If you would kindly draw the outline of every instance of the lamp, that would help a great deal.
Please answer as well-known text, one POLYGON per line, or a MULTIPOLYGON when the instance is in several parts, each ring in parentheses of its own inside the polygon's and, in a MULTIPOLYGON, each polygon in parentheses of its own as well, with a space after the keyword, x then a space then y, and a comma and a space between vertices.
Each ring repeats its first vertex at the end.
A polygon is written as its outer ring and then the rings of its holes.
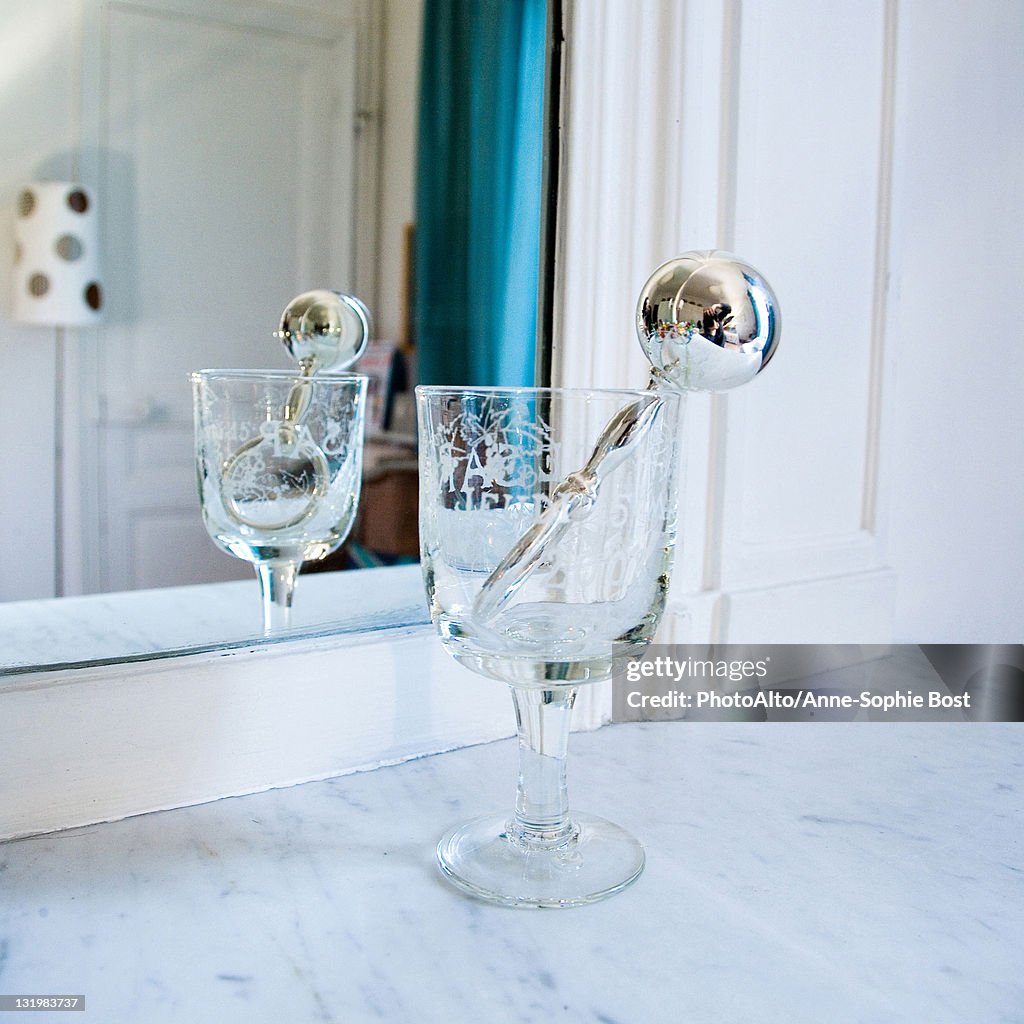
POLYGON ((86 326, 103 319, 104 297, 100 276, 96 206, 91 192, 79 183, 49 181, 32 183, 21 189, 18 196, 15 223, 14 318, 20 322, 57 326, 86 326))
POLYGON ((15 242, 13 314, 16 321, 55 328, 54 419, 55 449, 53 454, 54 510, 54 596, 62 596, 65 590, 64 567, 65 492, 64 467, 65 434, 64 411, 67 374, 65 363, 65 328, 87 326, 103 319, 105 300, 100 276, 96 204, 90 191, 79 183, 50 181, 30 183, 18 192, 14 231, 15 242))

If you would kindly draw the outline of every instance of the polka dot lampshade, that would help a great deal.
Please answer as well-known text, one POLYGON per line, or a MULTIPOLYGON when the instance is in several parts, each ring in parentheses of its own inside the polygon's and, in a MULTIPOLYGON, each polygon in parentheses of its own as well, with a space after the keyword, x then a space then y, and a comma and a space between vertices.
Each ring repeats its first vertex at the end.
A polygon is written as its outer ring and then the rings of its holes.
POLYGON ((105 297, 101 281, 97 245, 97 221, 95 203, 91 192, 79 184, 62 182, 38 182, 24 187, 18 192, 15 219, 14 319, 29 323, 76 326, 94 323, 101 319, 104 311, 105 297))

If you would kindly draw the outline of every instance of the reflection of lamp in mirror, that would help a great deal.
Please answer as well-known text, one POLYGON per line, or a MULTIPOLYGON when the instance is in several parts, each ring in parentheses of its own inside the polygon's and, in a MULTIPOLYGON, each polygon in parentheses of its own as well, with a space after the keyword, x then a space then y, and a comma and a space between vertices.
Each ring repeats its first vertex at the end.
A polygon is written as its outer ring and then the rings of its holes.
POLYGON ((105 304, 100 272, 96 204, 92 193, 80 183, 49 181, 29 184, 18 191, 14 222, 13 317, 18 322, 55 328, 54 430, 57 443, 54 455, 54 594, 59 597, 64 591, 63 544, 63 471, 62 460, 64 424, 61 416, 64 404, 64 328, 88 326, 102 320, 105 304))
POLYGON ((96 206, 92 194, 80 184, 64 182, 39 182, 23 187, 18 194, 15 223, 14 318, 19 322, 53 326, 85 326, 101 320, 104 304, 99 265, 96 206))

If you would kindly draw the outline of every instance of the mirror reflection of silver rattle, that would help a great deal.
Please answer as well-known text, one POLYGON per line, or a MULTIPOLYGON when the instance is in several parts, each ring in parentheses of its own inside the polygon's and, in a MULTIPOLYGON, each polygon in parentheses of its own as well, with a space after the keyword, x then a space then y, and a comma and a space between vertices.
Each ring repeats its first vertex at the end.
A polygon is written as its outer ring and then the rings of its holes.
POLYGON ((275 333, 298 364, 303 375, 310 376, 316 372, 346 369, 359 359, 365 348, 371 332, 369 312, 364 304, 356 297, 329 290, 314 290, 301 294, 292 300, 282 313, 280 327, 275 333))
POLYGON ((587 464, 554 487, 549 505, 489 576, 474 601, 473 614, 483 622, 496 617, 572 524, 586 518, 596 501, 602 478, 619 465, 661 412, 658 390, 724 391, 752 381, 775 355, 781 331, 781 316, 777 298, 765 278, 750 265, 725 251, 689 251, 659 267, 644 285, 637 304, 636 325, 640 343, 652 367, 648 389, 652 395, 625 408, 606 425, 587 464))
POLYGON ((334 291, 316 290, 297 295, 283 311, 276 335, 299 365, 301 375, 290 390, 279 420, 269 420, 260 427, 260 435, 243 443, 223 465, 220 487, 223 506, 227 514, 239 524, 266 531, 284 530, 298 525, 314 515, 330 484, 328 459, 302 422, 311 402, 314 375, 320 370, 347 369, 363 354, 370 335, 370 316, 364 304, 357 298, 334 291))

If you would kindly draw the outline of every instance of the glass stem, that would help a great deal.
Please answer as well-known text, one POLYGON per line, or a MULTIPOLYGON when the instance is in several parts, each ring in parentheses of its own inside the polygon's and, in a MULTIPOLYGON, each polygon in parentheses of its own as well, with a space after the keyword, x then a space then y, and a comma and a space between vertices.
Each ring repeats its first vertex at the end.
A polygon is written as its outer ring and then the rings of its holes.
POLYGON ((256 564, 256 569, 260 585, 263 613, 263 629, 265 633, 289 628, 291 624, 291 609, 293 596, 301 564, 300 562, 268 562, 256 564))
POLYGON ((567 750, 572 708, 577 694, 577 687, 563 687, 547 690, 512 686, 511 690, 516 714, 519 748, 519 770, 514 820, 511 824, 514 840, 545 845, 557 845, 573 834, 575 829, 569 815, 566 774, 567 750))

